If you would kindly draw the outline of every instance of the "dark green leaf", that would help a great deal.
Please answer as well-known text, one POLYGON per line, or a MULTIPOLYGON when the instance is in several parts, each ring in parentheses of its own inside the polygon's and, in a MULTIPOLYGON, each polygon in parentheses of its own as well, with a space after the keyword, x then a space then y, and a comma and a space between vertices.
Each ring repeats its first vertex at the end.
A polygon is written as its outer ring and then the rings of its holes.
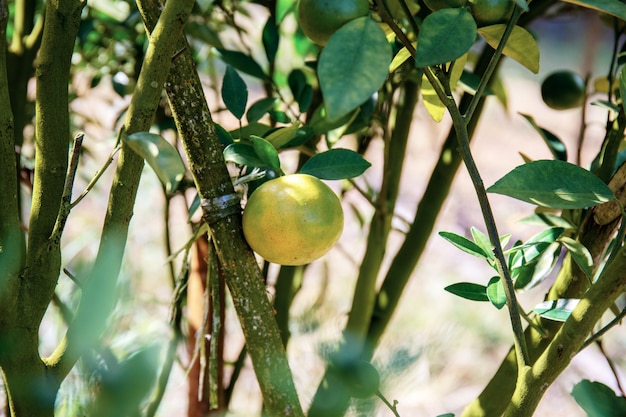
POLYGON ((338 119, 332 120, 326 117, 326 112, 322 105, 315 110, 311 119, 308 124, 309 127, 313 129, 314 133, 318 135, 322 135, 327 133, 332 130, 336 129, 345 125, 352 122, 356 115, 354 114, 360 110, 356 110, 355 112, 349 113, 338 119))
MULTIPOLYGON (((515 60, 536 74, 539 70, 540 60, 540 51, 537 43, 532 35, 525 29, 519 26, 514 26, 511 34, 503 50, 503 54, 515 60)), ((479 28, 478 33, 483 36, 489 45, 496 49, 498 46, 506 28, 507 24, 497 24, 479 28)))
POLYGON ((559 240, 568 251, 580 269, 584 272, 587 277, 591 277, 592 272, 593 268, 593 259, 588 249, 580 242, 573 239, 569 237, 561 237, 559 240))
POLYGON ((612 191, 596 176, 590 172, 576 165, 557 160, 540 160, 525 164, 514 169, 488 188, 488 192, 506 195, 529 203, 551 208, 568 209, 585 208, 609 201, 614 198, 612 191))
POLYGON ((325 180, 336 180, 357 177, 372 165, 360 155, 352 150, 346 149, 336 148, 323 152, 319 153, 310 158, 302 167, 299 172, 309 174, 325 180))
POLYGON ((216 123, 215 126, 216 131, 219 140, 222 145, 226 146, 234 142, 233 138, 230 133, 226 130, 220 125, 216 123))
POLYGON ((354 110, 378 90, 386 79, 391 58, 391 48, 382 29, 370 16, 353 19, 344 25, 332 35, 320 55, 318 66, 318 76, 328 118, 332 120, 337 119, 354 110))
POLYGON ((252 104, 249 108, 246 114, 247 119, 249 123, 255 122, 262 118, 266 114, 272 109, 273 109, 277 99, 271 97, 267 97, 259 100, 252 104))
POLYGON ((239 51, 231 51, 222 49, 218 49, 219 52, 223 61, 240 71, 260 79, 267 79, 267 76, 259 64, 251 57, 239 51))
POLYGON ((269 16, 263 29, 262 36, 262 40, 267 58, 270 63, 275 61, 276 54, 278 49, 280 36, 278 29, 272 16, 269 16))
POLYGON ((247 86, 235 69, 229 65, 226 68, 221 91, 222 98, 227 108, 237 119, 241 120, 245 112, 247 102, 248 94, 247 86))
POLYGON ((450 285, 444 288, 447 291, 453 294, 466 299, 474 301, 489 301, 486 291, 486 287, 482 285, 473 283, 462 282, 450 285))
POLYGON ((445 8, 432 13, 425 18, 420 29, 416 50, 415 64, 418 68, 451 62, 468 52, 474 43, 477 31, 476 23, 469 11, 464 8, 445 8))
POLYGON ((186 170, 185 166, 177 150, 167 141, 159 135, 147 132, 139 132, 125 137, 124 141, 131 149, 143 158, 152 168, 164 186, 167 194, 171 194, 176 191, 178 185, 183 178, 186 170))
POLYGON ((545 142, 551 152, 555 158, 563 161, 567 161, 567 151, 564 143, 555 135, 549 131, 538 126, 531 115, 521 114, 540 135, 545 142))
POLYGON ((306 74, 300 69, 294 69, 289 73, 287 81, 291 91, 293 98, 297 100, 297 99, 307 84, 306 74))
POLYGON ((542 317, 552 320, 562 322, 566 321, 574 309, 578 304, 580 300, 576 299, 557 299, 559 300, 546 301, 539 304, 533 309, 534 312, 542 317))
POLYGON ((497 309, 501 309, 502 307, 506 305, 507 300, 503 285, 499 275, 491 278, 487 286, 486 293, 490 301, 497 309))
POLYGON ((577 5, 583 7, 588 8, 602 12, 617 17, 623 21, 626 20, 626 4, 625 4, 618 0, 563 0, 566 2, 577 5))
POLYGON ((257 136, 252 136, 251 139, 253 146, 255 152, 261 161, 267 166, 277 171, 281 170, 280 169, 280 160, 277 152, 273 145, 265 139, 257 136))
POLYGON ((470 240, 464 237, 454 233, 450 232, 440 231, 439 235, 458 248, 463 251, 479 258, 485 259, 489 259, 489 255, 478 245, 470 240))
POLYGON ((571 394, 576 401, 587 414, 588 417, 607 417, 626 416, 626 398, 617 396, 613 390, 607 386, 599 382, 594 382, 587 380, 583 380, 574 386, 571 394))
POLYGON ((622 67, 622 69, 619 74, 619 91, 620 95, 622 98, 622 107, 624 107, 625 112, 626 110, 626 100, 623 98, 626 97, 626 70, 623 69, 626 68, 626 67, 622 67))

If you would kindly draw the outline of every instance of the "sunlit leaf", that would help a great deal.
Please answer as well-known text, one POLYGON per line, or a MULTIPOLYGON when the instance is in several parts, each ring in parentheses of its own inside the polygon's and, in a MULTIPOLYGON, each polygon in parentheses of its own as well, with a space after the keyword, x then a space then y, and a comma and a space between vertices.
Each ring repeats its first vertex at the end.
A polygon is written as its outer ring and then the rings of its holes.
POLYGON ((498 310, 505 306, 507 301, 506 294, 503 287, 501 279, 499 276, 496 276, 491 278, 487 286, 486 293, 490 301, 498 310))
POLYGON ((573 4, 598 11, 617 17, 623 21, 626 20, 626 4, 625 4, 618 0, 564 0, 565 2, 573 4))
POLYGON ((257 155, 262 162, 274 170, 279 171, 280 169, 280 160, 276 149, 270 142, 263 138, 255 136, 252 136, 251 139, 254 150, 257 155))
POLYGON ((557 160, 540 160, 525 164, 514 169, 486 190, 489 192, 506 195, 529 203, 552 208, 568 209, 585 208, 609 201, 614 198, 613 193, 603 181, 590 172, 576 165, 557 160))
MULTIPOLYGON (((540 51, 537 43, 532 35, 525 29, 519 26, 515 26, 512 31, 504 48, 503 54, 519 62, 535 74, 539 72, 540 58, 540 51)), ((497 24, 479 28, 478 33, 484 37, 488 44, 494 48, 497 48, 506 29, 507 24, 497 24)))
POLYGON ((147 132, 138 132, 125 137, 124 141, 129 147, 146 161, 154 171, 164 186, 167 194, 170 194, 176 191, 181 180, 183 179, 186 168, 177 150, 169 142, 159 135, 147 132))
POLYGON ((470 240, 464 237, 454 233, 442 231, 438 233, 438 234, 459 249, 463 251, 479 258, 485 259, 489 259, 489 255, 478 245, 470 240))
POLYGON ((266 136, 265 139, 272 144, 274 148, 279 149, 290 142, 296 135, 300 127, 300 123, 297 122, 289 126, 280 128, 275 130, 266 136))
POLYGON ((494 258, 493 252, 493 248, 491 244, 489 237, 484 233, 475 227, 471 227, 470 231, 472 235, 474 241, 484 252, 488 256, 489 260, 494 258))
POLYGON ((579 267, 585 274, 587 277, 591 277, 592 272, 593 268, 593 259, 588 249, 580 242, 573 239, 569 237, 562 237, 558 240, 565 246, 576 263, 579 267))
POLYGON ((534 312, 542 317, 552 320, 562 322, 566 321, 580 301, 579 299, 559 299, 557 300, 546 301, 539 304, 533 309, 534 312))

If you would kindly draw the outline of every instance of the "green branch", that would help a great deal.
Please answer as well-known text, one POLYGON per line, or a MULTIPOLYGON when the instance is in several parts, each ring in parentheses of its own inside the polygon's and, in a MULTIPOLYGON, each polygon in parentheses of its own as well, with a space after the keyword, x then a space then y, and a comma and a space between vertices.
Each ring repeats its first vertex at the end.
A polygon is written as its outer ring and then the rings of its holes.
MULTIPOLYGON (((81 301, 74 320, 70 325, 65 337, 52 356, 46 360, 49 367, 53 369, 55 377, 62 380, 80 357, 98 341, 100 334, 115 303, 115 290, 125 248, 129 224, 132 214, 140 177, 145 161, 124 144, 121 150, 114 180, 112 185, 98 254, 91 273, 84 285, 81 301)), ((125 134, 149 130, 161 95, 163 85, 167 76, 177 41, 193 5, 193 0, 186 0, 177 2, 167 2, 160 19, 151 36, 137 86, 129 107, 125 124, 125 134)))
POLYGON ((0 318, 0 331, 4 326, 4 320, 10 321, 11 313, 14 309, 14 303, 17 299, 17 295, 19 280, 18 274, 23 265, 25 252, 25 238, 20 226, 17 168, 16 163, 14 137, 14 122, 13 115, 10 109, 10 99, 8 86, 7 73, 6 34, 6 29, 8 21, 8 9, 5 0, 0 0, 0 108, 6 109, 0 113, 0 182, 2 189, 2 198, 0 198, 0 248, 0 318))
POLYGON ((547 348, 527 371, 523 373, 523 383, 517 385, 511 401, 504 414, 505 417, 531 417, 546 389, 569 364, 604 313, 626 289, 626 249, 622 249, 611 263, 606 268, 597 281, 583 297, 547 348))

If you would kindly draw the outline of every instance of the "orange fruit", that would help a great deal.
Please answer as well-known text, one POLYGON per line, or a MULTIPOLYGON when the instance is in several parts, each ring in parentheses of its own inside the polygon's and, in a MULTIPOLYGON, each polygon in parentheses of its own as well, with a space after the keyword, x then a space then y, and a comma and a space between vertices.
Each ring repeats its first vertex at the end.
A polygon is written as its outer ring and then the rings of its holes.
POLYGON ((369 12, 369 5, 368 0, 300 0, 298 7, 298 15, 301 28, 306 36, 316 43, 323 46, 334 32, 350 20, 367 15, 369 12))
POLYGON ((343 228, 343 211, 338 197, 327 185, 317 178, 306 174, 294 174, 276 178, 264 183, 251 194, 246 204, 243 214, 243 232, 250 247, 259 255, 270 262, 285 265, 300 265, 307 264, 327 253, 340 238, 343 228))

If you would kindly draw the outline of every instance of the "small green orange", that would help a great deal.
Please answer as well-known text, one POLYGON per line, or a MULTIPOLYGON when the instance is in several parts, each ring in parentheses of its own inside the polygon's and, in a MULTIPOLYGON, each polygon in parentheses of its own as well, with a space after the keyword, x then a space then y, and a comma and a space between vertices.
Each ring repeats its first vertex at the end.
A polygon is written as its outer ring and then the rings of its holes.
POLYGON ((580 106, 585 102, 586 96, 586 84, 584 79, 578 74, 569 70, 560 70, 552 73, 543 80, 541 87, 541 92, 543 100, 549 107, 558 110, 572 109, 580 106))
POLYGON ((369 12, 369 5, 368 0, 300 0, 298 7, 298 15, 301 28, 306 36, 316 43, 323 46, 334 32, 346 23, 353 19, 367 15, 369 12))

